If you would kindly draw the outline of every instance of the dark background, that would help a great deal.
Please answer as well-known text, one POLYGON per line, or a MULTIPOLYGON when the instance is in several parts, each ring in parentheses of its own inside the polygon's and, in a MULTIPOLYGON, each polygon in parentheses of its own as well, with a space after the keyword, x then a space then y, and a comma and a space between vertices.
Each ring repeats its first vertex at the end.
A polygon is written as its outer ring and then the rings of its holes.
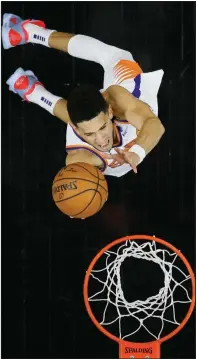
MULTIPOLYGON (((119 179, 108 177, 109 199, 100 213, 84 221, 69 219, 58 210, 52 201, 51 187, 54 176, 64 164, 65 125, 47 112, 33 104, 22 102, 18 96, 8 91, 6 80, 19 66, 32 70, 52 93, 66 97, 73 87, 83 82, 95 84, 102 89, 103 70, 100 65, 72 58, 65 54, 39 45, 22 46, 2 52, 2 358, 118 358, 118 346, 97 330, 86 313, 82 293, 84 274, 91 260, 99 249, 114 239, 130 234, 153 234, 166 240, 182 250, 194 269, 195 261, 195 2, 2 2, 2 13, 11 12, 25 18, 43 19, 49 29, 83 34, 95 37, 107 43, 129 50, 145 72, 162 68, 165 72, 159 94, 159 116, 167 130, 160 143, 139 167, 139 175, 130 173, 119 179)), ((195 319, 194 314, 184 329, 174 338, 162 345, 162 358, 195 358, 195 319)))

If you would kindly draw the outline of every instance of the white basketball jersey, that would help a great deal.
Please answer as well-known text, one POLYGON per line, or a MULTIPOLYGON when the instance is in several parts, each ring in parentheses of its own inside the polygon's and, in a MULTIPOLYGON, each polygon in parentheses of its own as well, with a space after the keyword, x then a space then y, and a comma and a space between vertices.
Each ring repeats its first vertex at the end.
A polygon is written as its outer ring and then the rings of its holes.
MULTIPOLYGON (((135 96, 135 97, 148 104, 153 112, 157 117, 158 113, 158 108, 157 95, 161 82, 163 75, 163 70, 160 70, 148 73, 143 73, 139 75, 132 79, 128 79, 126 83, 120 85, 124 87, 135 96)), ((67 125, 66 144, 66 151, 81 149, 85 149, 98 156, 102 160, 103 164, 103 168, 101 169, 104 175, 109 175, 113 176, 120 177, 124 175, 132 169, 129 164, 124 164, 120 166, 114 167, 114 161, 112 160, 105 159, 103 155, 104 153, 97 150, 92 146, 83 140, 74 130, 70 124, 67 125)), ((114 129, 118 142, 114 144, 112 148, 107 154, 117 154, 115 148, 123 149, 132 147, 134 139, 136 139, 137 135, 136 128, 130 124, 126 121, 118 120, 114 120, 114 129)))

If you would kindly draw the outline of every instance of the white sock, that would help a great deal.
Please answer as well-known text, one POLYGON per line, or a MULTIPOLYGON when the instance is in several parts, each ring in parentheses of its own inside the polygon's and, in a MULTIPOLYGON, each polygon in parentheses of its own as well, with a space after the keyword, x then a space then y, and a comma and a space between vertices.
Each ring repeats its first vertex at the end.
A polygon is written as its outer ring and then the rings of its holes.
POLYGON ((48 91, 42 86, 40 85, 36 85, 32 93, 31 94, 26 96, 29 101, 36 104, 40 106, 49 112, 53 115, 53 110, 58 100, 63 99, 60 97, 56 96, 52 94, 48 91))
POLYGON ((29 38, 28 42, 33 43, 40 44, 49 47, 48 42, 49 36, 54 32, 56 32, 56 30, 52 30, 46 29, 30 23, 24 25, 25 30, 28 32, 29 38))

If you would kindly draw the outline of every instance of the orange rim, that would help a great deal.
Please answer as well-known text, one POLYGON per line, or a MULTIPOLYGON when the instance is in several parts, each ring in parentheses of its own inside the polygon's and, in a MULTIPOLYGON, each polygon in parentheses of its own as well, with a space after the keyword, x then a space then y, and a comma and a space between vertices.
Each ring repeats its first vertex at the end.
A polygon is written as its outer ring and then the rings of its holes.
MULTIPOLYGON (((161 343, 171 338, 179 332, 185 326, 191 315, 193 311, 195 304, 195 277, 192 269, 188 261, 182 253, 175 247, 171 244, 159 238, 147 235, 131 235, 133 236, 128 236, 115 240, 107 245, 102 249, 96 255, 91 262, 86 272, 84 281, 83 292, 85 304, 88 313, 91 319, 95 325, 100 331, 111 339, 121 344, 125 341, 117 337, 109 332, 104 328, 100 324, 95 317, 90 306, 88 299, 88 285, 91 272, 95 264, 102 255, 106 251, 112 247, 123 242, 127 240, 145 240, 154 241, 164 245, 169 248, 177 254, 181 259, 184 263, 191 277, 192 287, 192 301, 185 317, 179 326, 170 333, 162 338, 155 341, 146 342, 150 344, 155 342, 159 342, 161 343)), ((128 342, 131 343, 133 342, 128 342)))

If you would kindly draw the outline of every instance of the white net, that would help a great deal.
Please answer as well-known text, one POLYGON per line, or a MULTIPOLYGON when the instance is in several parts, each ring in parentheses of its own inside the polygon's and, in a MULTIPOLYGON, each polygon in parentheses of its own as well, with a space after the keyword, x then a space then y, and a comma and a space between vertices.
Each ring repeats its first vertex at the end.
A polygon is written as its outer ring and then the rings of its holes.
MULTIPOLYGON (((118 328, 119 338, 126 340, 132 340, 132 336, 141 329, 145 330, 151 337, 158 340, 162 336, 165 325, 169 326, 169 323, 174 330, 180 323, 176 315, 176 306, 185 305, 191 303, 191 279, 186 267, 180 269, 175 262, 179 256, 175 253, 165 248, 161 249, 155 241, 134 241, 127 240, 114 251, 110 249, 103 254, 104 258, 104 268, 91 270, 91 280, 96 281, 94 288, 99 288, 99 291, 89 296, 89 302, 95 302, 103 309, 100 324, 108 329, 114 324, 118 328), (121 267, 126 258, 132 258, 130 257, 152 262, 159 266, 163 273, 163 286, 159 289, 158 293, 148 297, 144 300, 128 301, 125 297, 123 290, 122 282, 121 267), (133 320, 134 325, 127 325, 123 327, 123 323, 126 317, 133 320), (151 325, 152 320, 157 320, 160 325, 151 325)), ((129 272, 127 279, 129 281, 129 272)))

